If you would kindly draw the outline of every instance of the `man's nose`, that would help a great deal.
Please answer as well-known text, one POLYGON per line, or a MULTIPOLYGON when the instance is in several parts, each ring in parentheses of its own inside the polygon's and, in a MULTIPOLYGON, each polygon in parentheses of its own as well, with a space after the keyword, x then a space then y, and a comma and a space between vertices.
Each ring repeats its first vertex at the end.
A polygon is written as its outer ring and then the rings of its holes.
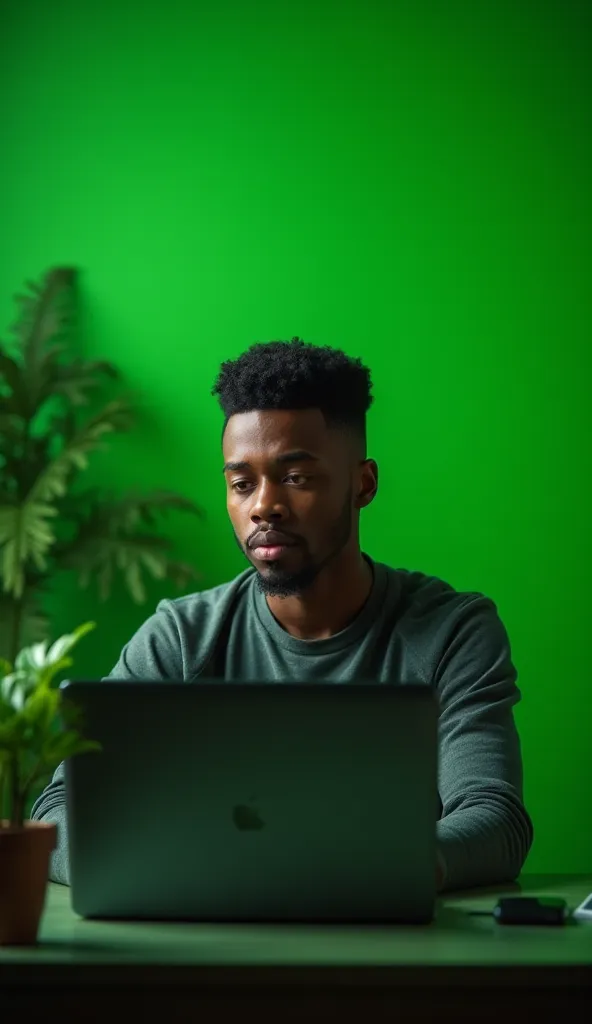
POLYGON ((288 517, 289 512, 285 503, 285 498, 279 487, 268 481, 263 481, 254 493, 254 499, 250 514, 252 521, 257 523, 264 522, 276 522, 281 521, 288 517))

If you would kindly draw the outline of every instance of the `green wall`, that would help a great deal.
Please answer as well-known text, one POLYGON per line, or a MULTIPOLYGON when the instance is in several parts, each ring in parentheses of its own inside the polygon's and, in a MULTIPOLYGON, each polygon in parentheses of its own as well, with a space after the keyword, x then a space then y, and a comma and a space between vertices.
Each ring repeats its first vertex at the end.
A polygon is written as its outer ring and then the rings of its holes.
MULTIPOLYGON (((11 319, 11 296, 25 279, 60 261, 83 270, 83 353, 113 359, 145 403, 145 425, 94 460, 93 475, 104 483, 172 487, 205 505, 207 523, 172 518, 168 530, 203 572, 202 587, 220 583, 244 567, 226 521, 219 447, 220 418, 209 390, 219 363, 255 341, 299 335, 362 355, 374 370, 376 402, 370 421, 370 446, 382 469, 381 496, 363 518, 364 547, 377 559, 443 576, 457 587, 483 590, 496 599, 512 638, 524 699, 517 713, 525 755, 527 800, 538 832, 529 871, 592 871, 592 800, 590 570, 590 455, 591 171, 590 8, 587 2, 498 0, 315 0, 137 3, 4 0, 0 46, 0 325, 11 319)), ((77 671, 96 676, 110 671, 122 645, 167 590, 151 588, 149 607, 134 608, 120 591, 105 607, 78 593, 73 580, 62 579, 50 603, 57 633, 95 615, 100 629, 79 648, 77 671)))

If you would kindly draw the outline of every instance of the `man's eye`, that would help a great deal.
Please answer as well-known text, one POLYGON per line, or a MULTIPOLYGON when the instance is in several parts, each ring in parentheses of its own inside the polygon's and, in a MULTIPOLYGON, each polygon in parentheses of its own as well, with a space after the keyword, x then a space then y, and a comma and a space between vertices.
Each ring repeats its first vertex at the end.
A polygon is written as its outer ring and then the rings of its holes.
POLYGON ((232 489, 239 492, 239 493, 243 493, 251 486, 249 481, 242 480, 232 482, 232 489))
POLYGON ((307 479, 305 475, 297 473, 293 473, 288 475, 285 479, 297 485, 305 483, 307 479))

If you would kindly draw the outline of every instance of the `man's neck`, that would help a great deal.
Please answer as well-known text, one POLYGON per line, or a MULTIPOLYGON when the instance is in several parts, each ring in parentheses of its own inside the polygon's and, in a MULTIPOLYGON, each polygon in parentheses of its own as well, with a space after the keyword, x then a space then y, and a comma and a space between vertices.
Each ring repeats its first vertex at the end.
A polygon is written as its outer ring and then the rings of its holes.
POLYGON ((291 635, 297 638, 310 640, 325 639, 339 632, 348 626, 362 609, 372 589, 373 575, 371 566, 360 553, 354 564, 334 564, 322 570, 312 586, 303 594, 286 598, 268 597, 267 601, 270 611, 281 626, 291 635))

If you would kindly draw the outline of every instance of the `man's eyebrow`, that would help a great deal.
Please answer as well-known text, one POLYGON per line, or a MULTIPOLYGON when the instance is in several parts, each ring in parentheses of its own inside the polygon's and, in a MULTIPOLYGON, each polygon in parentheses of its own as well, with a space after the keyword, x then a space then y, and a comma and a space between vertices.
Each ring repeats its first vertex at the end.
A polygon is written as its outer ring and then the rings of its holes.
POLYGON ((289 452, 279 455, 275 461, 282 464, 291 462, 314 461, 319 461, 319 457, 306 450, 294 450, 289 452))
MULTIPOLYGON (((308 451, 304 450, 296 450, 284 453, 277 457, 274 461, 279 464, 308 461, 319 461, 319 457, 308 451)), ((223 473, 227 472, 244 470, 252 468, 250 463, 246 461, 229 461, 224 464, 223 469, 223 473)))

